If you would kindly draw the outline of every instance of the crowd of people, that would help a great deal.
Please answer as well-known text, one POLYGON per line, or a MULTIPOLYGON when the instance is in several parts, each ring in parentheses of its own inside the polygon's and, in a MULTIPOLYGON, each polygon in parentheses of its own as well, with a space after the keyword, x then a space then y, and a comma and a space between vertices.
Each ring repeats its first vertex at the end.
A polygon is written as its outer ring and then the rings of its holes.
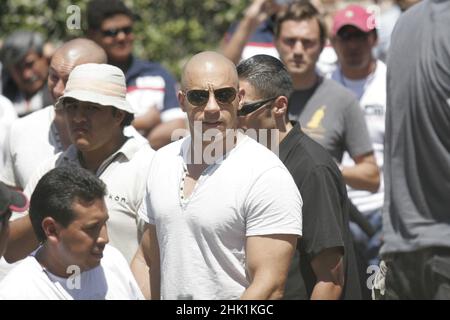
POLYGON ((450 202, 450 64, 450 0, 399 0, 377 13, 374 1, 287 1, 253 0, 214 50, 194 53, 184 66, 179 82, 159 63, 140 59, 133 54, 133 12, 120 0, 92 0, 87 4, 87 37, 69 40, 51 51, 40 33, 20 30, 6 36, 0 51, 2 74, 0 102, 0 256, 0 299, 328 299, 450 299, 450 202))

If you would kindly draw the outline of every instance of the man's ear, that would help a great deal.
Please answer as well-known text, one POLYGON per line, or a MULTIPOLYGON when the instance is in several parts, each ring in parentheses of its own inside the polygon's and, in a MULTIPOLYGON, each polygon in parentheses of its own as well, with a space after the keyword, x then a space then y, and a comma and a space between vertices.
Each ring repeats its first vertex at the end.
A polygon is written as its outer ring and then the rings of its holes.
POLYGON ((287 97, 283 96, 279 96, 275 101, 272 110, 275 118, 283 118, 286 116, 288 105, 288 101, 287 97))
POLYGON ((179 103, 180 107, 184 113, 185 111, 186 113, 185 105, 185 101, 186 97, 184 93, 180 90, 179 90, 177 94, 177 96, 179 103))
POLYGON ((116 111, 114 115, 115 120, 117 121, 120 126, 120 124, 125 118, 125 113, 126 115, 125 111, 118 109, 116 109, 116 111))
POLYGON ((243 89, 241 88, 238 93, 239 104, 238 109, 242 109, 241 108, 244 103, 245 89, 243 89))
POLYGON ((41 226, 46 236, 47 240, 53 242, 57 242, 59 239, 59 235, 61 228, 60 224, 55 221, 52 217, 47 217, 42 220, 41 226))

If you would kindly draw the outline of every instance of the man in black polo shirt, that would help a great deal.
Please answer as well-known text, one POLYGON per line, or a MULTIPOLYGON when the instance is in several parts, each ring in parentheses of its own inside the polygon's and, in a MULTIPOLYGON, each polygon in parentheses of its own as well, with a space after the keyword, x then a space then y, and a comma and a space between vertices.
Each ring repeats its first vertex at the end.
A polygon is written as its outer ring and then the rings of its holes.
MULTIPOLYGON (((327 151, 302 132, 299 123, 288 121, 288 98, 293 90, 292 83, 288 72, 280 61, 268 55, 256 55, 240 63, 237 68, 241 87, 245 90, 244 104, 238 112, 241 129, 257 129, 258 141, 278 141, 279 156, 292 175, 303 198, 303 237, 298 246, 298 251, 294 257, 286 285, 284 299, 361 299, 361 292, 356 267, 354 251, 348 224, 348 215, 349 203, 344 181, 338 168, 327 151)), ((271 144, 271 150, 277 149, 271 144)))

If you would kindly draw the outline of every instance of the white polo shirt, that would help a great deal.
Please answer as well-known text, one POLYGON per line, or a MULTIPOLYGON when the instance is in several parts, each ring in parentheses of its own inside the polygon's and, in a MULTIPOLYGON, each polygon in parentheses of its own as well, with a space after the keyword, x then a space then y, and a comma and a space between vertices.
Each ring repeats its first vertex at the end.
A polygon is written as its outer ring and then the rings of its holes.
MULTIPOLYGON (((108 193, 105 199, 109 215, 109 219, 107 225, 110 244, 117 248, 124 255, 129 263, 132 259, 137 249, 141 234, 143 225, 143 221, 138 217, 137 213, 143 199, 149 170, 154 152, 149 146, 148 141, 134 137, 130 137, 119 150, 114 153, 102 163, 95 174, 106 184, 108 193)), ((78 160, 77 149, 72 144, 65 152, 58 154, 48 161, 34 173, 24 191, 26 195, 30 196, 34 190, 38 182, 43 175, 54 168, 69 165, 81 166, 78 160)))
POLYGON ((301 235, 302 225, 301 211, 302 200, 298 190, 290 174, 276 155, 249 137, 240 135, 238 143, 226 156, 207 168, 200 177, 190 197, 184 200, 180 196, 180 189, 187 161, 187 156, 191 141, 190 136, 156 151, 149 175, 145 199, 139 213, 148 223, 156 225, 161 257, 161 298, 166 299, 238 299, 250 283, 246 270, 245 246, 247 237, 259 235, 278 234, 288 234, 301 235))

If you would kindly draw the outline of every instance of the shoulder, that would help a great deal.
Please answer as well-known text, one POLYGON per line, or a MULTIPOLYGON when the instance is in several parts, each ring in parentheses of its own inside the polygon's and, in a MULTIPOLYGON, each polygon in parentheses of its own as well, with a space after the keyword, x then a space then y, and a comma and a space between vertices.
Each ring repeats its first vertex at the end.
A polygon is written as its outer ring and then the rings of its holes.
POLYGON ((251 170, 257 169, 260 170, 266 170, 272 167, 280 167, 285 168, 281 161, 275 153, 279 150, 270 150, 265 146, 251 138, 247 136, 244 136, 236 148, 234 152, 236 154, 235 158, 240 162, 240 164, 247 167, 251 170))
MULTIPOLYGON (((41 128, 46 127, 50 127, 54 117, 53 105, 44 108, 36 111, 24 117, 18 119, 13 122, 11 126, 11 131, 14 132, 33 129, 39 127, 41 128)), ((33 134, 37 134, 35 130, 33 130, 33 134)))
POLYGON ((17 118, 17 115, 15 110, 10 100, 5 97, 1 95, 0 96, 0 120, 3 121, 8 122, 6 121, 11 121, 17 118))
POLYGON ((39 274, 42 270, 34 257, 29 256, 23 260, 16 266, 11 270, 7 274, 0 283, 0 297, 4 297, 8 298, 13 296, 21 291, 23 292, 27 291, 28 287, 38 278, 39 278, 39 274))
POLYGON ((358 101, 354 95, 351 91, 332 79, 324 78, 321 84, 318 88, 317 93, 324 96, 329 98, 327 99, 332 99, 333 103, 336 107, 347 107, 350 105, 358 104, 358 101))
POLYGON ((291 149, 289 158, 284 163, 296 181, 297 182, 302 182, 311 174, 318 171, 328 170, 330 172, 339 170, 327 150, 318 143, 305 134, 298 141, 296 145, 291 149))

